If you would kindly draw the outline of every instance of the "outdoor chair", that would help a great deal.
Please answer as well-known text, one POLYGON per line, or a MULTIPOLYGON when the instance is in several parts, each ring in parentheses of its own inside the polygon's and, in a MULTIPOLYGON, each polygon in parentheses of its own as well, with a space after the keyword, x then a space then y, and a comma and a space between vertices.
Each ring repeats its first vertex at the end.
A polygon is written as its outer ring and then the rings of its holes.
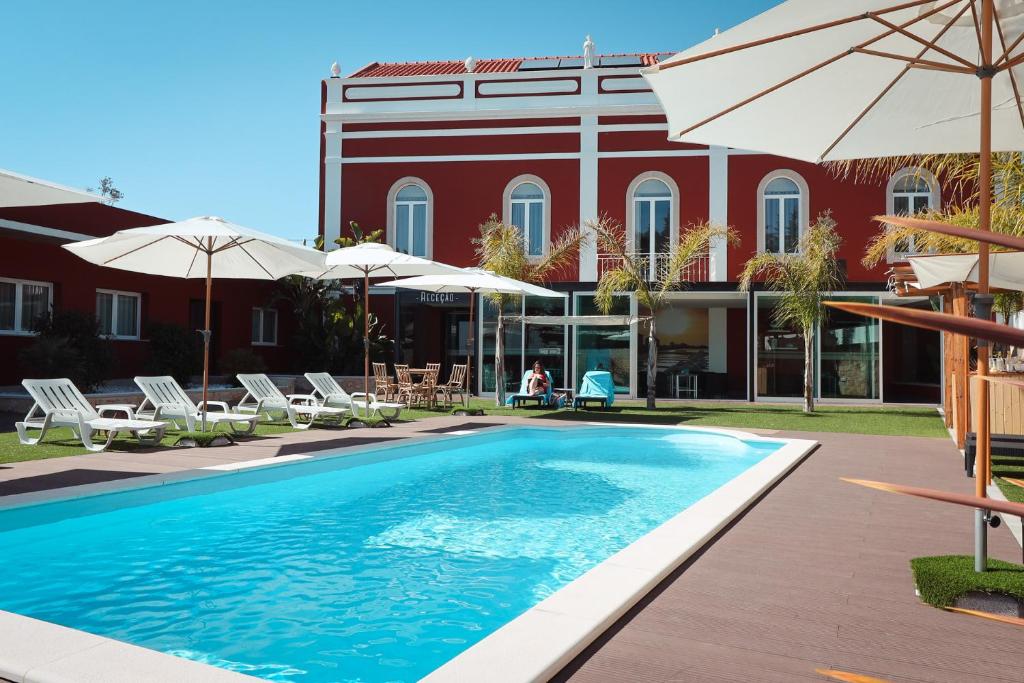
POLYGON ((544 394, 534 395, 529 393, 529 379, 533 372, 532 369, 525 372, 521 380, 520 387, 518 392, 510 395, 506 398, 506 404, 511 406, 514 409, 518 406, 528 402, 533 402, 541 406, 546 406, 551 405, 553 394, 553 380, 550 371, 544 370, 547 377, 547 389, 544 394))
POLYGON ((350 413, 349 409, 319 405, 314 394, 290 394, 285 396, 275 384, 264 374, 238 374, 237 378, 247 392, 235 408, 239 412, 264 415, 270 420, 275 415, 285 415, 294 429, 307 429, 317 420, 338 422, 343 416, 350 413), (300 423, 300 417, 306 421, 300 423))
POLYGON ((398 418, 404 406, 400 403, 379 402, 375 394, 366 394, 362 392, 356 392, 350 395, 341 386, 330 373, 323 372, 319 373, 305 373, 306 378, 314 388, 313 394, 321 406, 333 407, 346 409, 355 415, 370 417, 377 415, 387 424, 392 420, 398 418))
MULTIPOLYGON (((166 419, 178 430, 178 420, 184 421, 188 432, 196 431, 197 424, 202 426, 201 402, 198 406, 172 376, 157 376, 155 377, 135 377, 134 380, 146 397, 136 410, 137 417, 155 420, 166 419)), ((212 431, 218 424, 227 424, 233 432, 240 434, 252 434, 261 418, 257 415, 246 415, 231 412, 227 403, 222 401, 206 401, 206 421, 212 431)))
POLYGON ((130 411, 128 419, 104 417, 107 413, 127 411, 125 405, 101 405, 94 408, 85 398, 69 378, 43 380, 35 379, 24 379, 22 384, 35 402, 24 419, 15 425, 21 445, 35 445, 42 441, 50 427, 70 427, 85 448, 92 452, 101 452, 109 446, 117 434, 123 432, 131 433, 140 443, 150 446, 159 445, 168 423, 144 419, 135 419, 130 411), (94 443, 92 437, 95 432, 106 432, 106 442, 101 444, 94 443), (39 435, 35 438, 27 436, 30 428, 39 429, 39 435))
POLYGON ((580 389, 573 398, 572 405, 574 410, 592 403, 596 403, 603 408, 609 408, 614 402, 614 383, 610 372, 604 371, 588 371, 583 378, 580 389))
POLYGON ((468 367, 464 364, 457 364, 452 366, 451 374, 447 383, 436 385, 436 391, 441 394, 443 400, 447 406, 452 406, 454 394, 458 394, 461 402, 465 402, 464 387, 468 367))
POLYGON ((409 406, 414 406, 424 402, 428 402, 423 382, 417 383, 412 380, 412 376, 408 365, 402 365, 396 364, 395 369, 398 380, 398 401, 409 406))
POLYGON ((383 391, 383 401, 389 401, 397 394, 397 383, 392 381, 388 373, 386 363, 378 362, 373 362, 373 367, 375 386, 375 395, 380 398, 383 391))

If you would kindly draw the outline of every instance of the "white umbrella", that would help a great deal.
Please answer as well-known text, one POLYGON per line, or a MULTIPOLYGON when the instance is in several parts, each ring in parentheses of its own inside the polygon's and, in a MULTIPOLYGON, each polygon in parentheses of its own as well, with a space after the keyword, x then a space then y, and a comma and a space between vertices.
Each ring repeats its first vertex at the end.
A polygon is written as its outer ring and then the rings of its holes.
POLYGON ((80 190, 0 169, 0 207, 16 207, 76 203, 101 202, 103 197, 80 190))
POLYGON ((408 289, 443 293, 448 292, 469 293, 469 327, 467 355, 467 393, 471 391, 471 371, 472 365, 471 354, 474 347, 474 296, 479 293, 506 293, 551 298, 566 298, 567 294, 499 275, 487 270, 475 268, 468 268, 458 272, 421 276, 381 283, 380 286, 389 286, 408 289))
MULTIPOLYGON (((950 283, 979 282, 980 259, 978 254, 949 254, 911 257, 907 259, 913 271, 919 288, 926 289, 950 283)), ((991 287, 1020 291, 1024 289, 1024 252, 998 252, 989 254, 989 283, 991 287)))
POLYGON ((174 223, 122 230, 106 237, 63 245, 68 250, 87 261, 101 266, 154 275, 206 280, 203 387, 202 428, 206 429, 206 403, 208 390, 211 298, 212 278, 277 280, 285 276, 316 268, 323 268, 324 257, 323 253, 274 236, 234 224, 218 217, 205 216, 174 223))
MULTIPOLYGON (((362 278, 364 298, 364 391, 368 396, 370 355, 369 340, 369 277, 401 277, 462 272, 459 268, 396 251, 388 245, 377 243, 363 243, 354 246, 337 249, 327 254, 324 269, 317 271, 308 271, 303 274, 318 279, 349 279, 362 278)), ((367 402, 367 412, 369 412, 369 402, 367 402)))
MULTIPOLYGON (((980 157, 979 190, 979 229, 991 230, 991 152, 1024 150, 1024 108, 1019 98, 1024 66, 1024 2, 1020 0, 789 0, 740 25, 644 71, 666 113, 671 138, 683 142, 733 146, 811 161, 852 159, 931 153, 978 153, 980 157)), ((982 390, 979 402, 977 497, 985 497, 990 463, 988 393, 982 390)), ((988 244, 981 241, 977 307, 981 318, 990 310, 988 244)), ((984 511, 976 511, 976 570, 984 570, 986 553, 984 511)), ((979 374, 988 374, 987 346, 979 344, 979 374)))

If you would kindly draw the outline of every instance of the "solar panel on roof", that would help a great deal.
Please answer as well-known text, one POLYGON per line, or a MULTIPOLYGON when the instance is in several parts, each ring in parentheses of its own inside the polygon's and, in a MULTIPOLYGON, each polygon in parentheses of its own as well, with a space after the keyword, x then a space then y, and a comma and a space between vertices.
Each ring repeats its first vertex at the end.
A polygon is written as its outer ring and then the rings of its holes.
POLYGON ((519 71, 547 70, 559 68, 560 59, 538 59, 536 60, 523 60, 519 67, 519 71))
POLYGON ((642 66, 642 62, 639 56, 604 56, 606 57, 601 57, 598 65, 601 67, 619 67, 642 66))
POLYGON ((570 58, 560 60, 559 69, 574 69, 583 67, 583 58, 570 58))

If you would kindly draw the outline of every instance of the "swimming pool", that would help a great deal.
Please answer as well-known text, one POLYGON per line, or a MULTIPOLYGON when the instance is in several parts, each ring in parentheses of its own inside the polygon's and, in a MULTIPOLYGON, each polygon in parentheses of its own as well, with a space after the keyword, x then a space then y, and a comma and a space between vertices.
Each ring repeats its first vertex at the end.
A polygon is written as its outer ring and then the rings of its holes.
POLYGON ((0 545, 9 559, 0 575, 0 608, 267 679, 294 681, 417 680, 780 448, 782 441, 750 440, 698 430, 610 427, 563 429, 517 427, 487 433, 377 449, 360 453, 0 512, 0 545))

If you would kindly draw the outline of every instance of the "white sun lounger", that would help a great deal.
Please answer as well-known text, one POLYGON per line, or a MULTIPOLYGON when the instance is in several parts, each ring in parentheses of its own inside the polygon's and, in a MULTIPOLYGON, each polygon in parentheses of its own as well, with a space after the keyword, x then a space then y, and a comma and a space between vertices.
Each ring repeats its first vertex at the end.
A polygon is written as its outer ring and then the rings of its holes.
POLYGON ((238 374, 237 378, 247 392, 235 408, 239 413, 262 414, 273 420, 273 414, 285 415, 292 426, 298 429, 307 429, 318 419, 337 421, 352 411, 344 408, 321 406, 312 394, 290 394, 286 397, 275 384, 264 374, 238 374), (300 417, 307 421, 300 422, 300 417))
POLYGON ((35 402, 23 421, 17 422, 15 426, 21 443, 25 445, 34 445, 40 443, 50 427, 70 427, 86 449, 93 452, 101 452, 107 448, 118 433, 127 431, 145 445, 158 445, 162 439, 168 423, 143 419, 125 419, 104 417, 105 413, 124 410, 124 406, 99 406, 94 409, 69 378, 41 380, 37 379, 27 379, 21 382, 35 402), (93 443, 92 437, 94 432, 107 432, 106 442, 102 444, 93 443), (40 430, 37 437, 28 437, 29 428, 40 430))
MULTIPOLYGON (((188 395, 172 376, 157 376, 155 377, 135 377, 134 381, 144 393, 145 399, 136 411, 136 416, 156 420, 167 419, 178 429, 177 421, 184 421, 189 432, 196 431, 196 425, 202 425, 201 408, 188 395)), ((251 434, 255 429, 256 425, 262 418, 258 415, 246 415, 230 412, 228 403, 220 401, 207 401, 206 421, 212 431, 219 424, 228 424, 234 433, 251 434)))
POLYGON ((390 424, 390 420, 398 418, 404 405, 400 403, 388 403, 378 401, 375 394, 366 394, 362 392, 356 392, 350 395, 340 385, 330 373, 322 372, 318 373, 305 373, 306 378, 314 388, 313 394, 321 406, 345 407, 355 414, 365 416, 379 415, 386 424, 390 424), (367 398, 369 398, 369 409, 367 409, 367 398))

